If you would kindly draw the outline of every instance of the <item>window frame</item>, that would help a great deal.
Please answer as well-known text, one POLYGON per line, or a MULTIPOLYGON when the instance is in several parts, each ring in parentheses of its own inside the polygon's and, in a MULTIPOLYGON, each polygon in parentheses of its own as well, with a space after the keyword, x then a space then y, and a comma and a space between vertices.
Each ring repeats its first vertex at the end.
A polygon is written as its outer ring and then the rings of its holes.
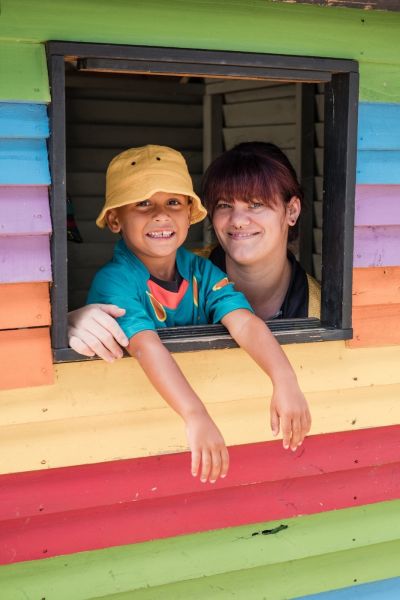
MULTIPOLYGON (((51 290, 52 320, 51 334, 54 362, 88 360, 68 347, 67 328, 68 294, 67 286, 66 185, 65 66, 66 60, 77 60, 82 70, 111 70, 115 72, 246 79, 271 80, 290 82, 325 83, 324 173, 321 319, 310 318, 269 321, 268 325, 280 343, 296 343, 350 339, 352 335, 351 316, 355 186, 357 141, 358 91, 359 79, 357 62, 352 60, 225 51, 50 41, 46 45, 51 92, 49 153, 52 182, 50 189, 50 200, 53 228, 51 247, 53 282, 51 290)), ((167 328, 159 331, 160 337, 169 350, 176 352, 236 347, 236 343, 222 325, 206 325, 167 328)))

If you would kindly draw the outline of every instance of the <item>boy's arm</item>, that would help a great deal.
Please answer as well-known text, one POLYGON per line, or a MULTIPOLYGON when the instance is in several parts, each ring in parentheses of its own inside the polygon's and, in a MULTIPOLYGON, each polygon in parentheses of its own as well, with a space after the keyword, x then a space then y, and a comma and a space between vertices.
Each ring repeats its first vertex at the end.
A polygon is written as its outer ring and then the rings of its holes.
POLYGON ((218 476, 225 477, 229 466, 229 459, 228 452, 221 434, 209 415, 204 405, 189 384, 171 355, 162 343, 155 331, 145 330, 138 333, 131 338, 127 349, 130 354, 137 359, 152 384, 164 399, 184 420, 192 456, 192 475, 197 476, 201 462, 201 481, 215 482, 218 476))
POLYGON ((307 403, 298 385, 295 373, 282 349, 264 322, 249 311, 239 309, 229 313, 222 318, 222 322, 236 341, 271 378, 274 389, 271 401, 271 427, 274 435, 279 434, 279 424, 282 430, 284 447, 294 450, 301 444, 311 425, 311 418, 307 403))

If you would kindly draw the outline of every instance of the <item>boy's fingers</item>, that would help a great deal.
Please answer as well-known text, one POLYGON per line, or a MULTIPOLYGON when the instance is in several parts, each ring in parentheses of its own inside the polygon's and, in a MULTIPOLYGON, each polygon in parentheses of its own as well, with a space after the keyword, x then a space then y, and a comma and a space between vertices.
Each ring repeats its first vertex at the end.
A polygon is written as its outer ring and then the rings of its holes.
POLYGON ((215 483, 215 482, 220 475, 222 462, 221 458, 221 454, 220 450, 214 450, 211 452, 212 460, 212 466, 209 478, 210 483, 215 483))
POLYGON ((228 450, 225 446, 221 451, 221 461, 222 459, 220 477, 222 478, 226 477, 227 474, 229 469, 229 454, 228 450))
POLYGON ((291 433, 292 429, 291 424, 291 419, 287 417, 283 417, 281 420, 281 426, 283 438, 283 446, 286 450, 290 447, 291 433))
MULTIPOLYGON (((91 321, 90 328, 88 324, 87 332, 99 341, 111 354, 113 358, 121 358, 123 355, 123 351, 120 346, 115 339, 112 333, 111 333, 101 324, 94 320, 91 321)), ((106 315, 103 316, 112 319, 106 315)))
MULTIPOLYGON (((101 343, 100 339, 88 331, 79 331, 79 339, 90 348, 93 353, 108 362, 113 362, 114 358, 113 354, 101 343)), ((74 337, 74 330, 71 331, 72 337, 74 337)))
POLYGON ((211 467, 211 455, 209 451, 210 450, 204 450, 202 451, 201 462, 202 463, 201 470, 201 477, 200 475, 201 482, 205 483, 208 479, 210 473, 211 467))
POLYGON ((302 441, 302 433, 301 418, 297 417, 292 420, 292 433, 291 442, 290 446, 293 451, 297 449, 298 444, 302 441))
POLYGON ((279 416, 275 409, 271 407, 270 418, 270 424, 272 432, 275 437, 279 434, 279 416))
POLYGON ((192 476, 196 477, 198 474, 200 464, 201 456, 201 452, 198 450, 193 450, 192 452, 191 465, 191 470, 192 476))

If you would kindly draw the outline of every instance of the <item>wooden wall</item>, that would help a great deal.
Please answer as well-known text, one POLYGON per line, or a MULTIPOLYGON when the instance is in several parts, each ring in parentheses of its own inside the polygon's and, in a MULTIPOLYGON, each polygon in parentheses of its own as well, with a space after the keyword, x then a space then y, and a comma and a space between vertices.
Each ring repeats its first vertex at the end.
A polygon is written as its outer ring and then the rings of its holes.
POLYGON ((0 226, 1 386, 0 406, 0 590, 6 599, 173 598, 302 598, 398 597, 399 591, 399 420, 399 274, 398 229, 400 225, 398 125, 400 101, 399 14, 271 3, 217 2, 187 1, 184 12, 178 0, 125 5, 117 11, 102 0, 95 5, 59 1, 56 12, 51 1, 3 0, 0 51, 0 114, 7 114, 0 128, 0 226), (51 278, 48 245, 50 226, 47 199, 49 179, 45 141, 48 135, 45 106, 50 100, 43 41, 57 39, 313 55, 352 58, 360 61, 360 108, 354 267, 354 341, 285 346, 314 415, 312 434, 298 453, 286 453, 269 432, 267 406, 272 387, 240 349, 177 355, 178 362, 220 426, 230 447, 232 466, 229 478, 214 485, 203 485, 191 478, 183 428, 177 417, 158 399, 134 361, 128 358, 113 365, 97 362, 56 365, 53 385, 37 385, 51 382, 48 286, 51 278))

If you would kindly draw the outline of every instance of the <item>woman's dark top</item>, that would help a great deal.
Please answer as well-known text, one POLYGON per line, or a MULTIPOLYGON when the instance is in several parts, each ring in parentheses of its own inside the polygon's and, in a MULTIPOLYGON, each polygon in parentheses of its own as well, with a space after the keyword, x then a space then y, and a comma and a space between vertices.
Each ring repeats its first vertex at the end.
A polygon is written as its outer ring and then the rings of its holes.
MULTIPOLYGON (((304 270, 291 252, 288 251, 287 255, 292 267, 290 283, 283 303, 279 311, 272 319, 293 318, 304 318, 308 317, 309 292, 307 276, 304 270)), ((217 266, 226 273, 226 266, 225 253, 219 244, 210 254, 209 259, 217 266)))

